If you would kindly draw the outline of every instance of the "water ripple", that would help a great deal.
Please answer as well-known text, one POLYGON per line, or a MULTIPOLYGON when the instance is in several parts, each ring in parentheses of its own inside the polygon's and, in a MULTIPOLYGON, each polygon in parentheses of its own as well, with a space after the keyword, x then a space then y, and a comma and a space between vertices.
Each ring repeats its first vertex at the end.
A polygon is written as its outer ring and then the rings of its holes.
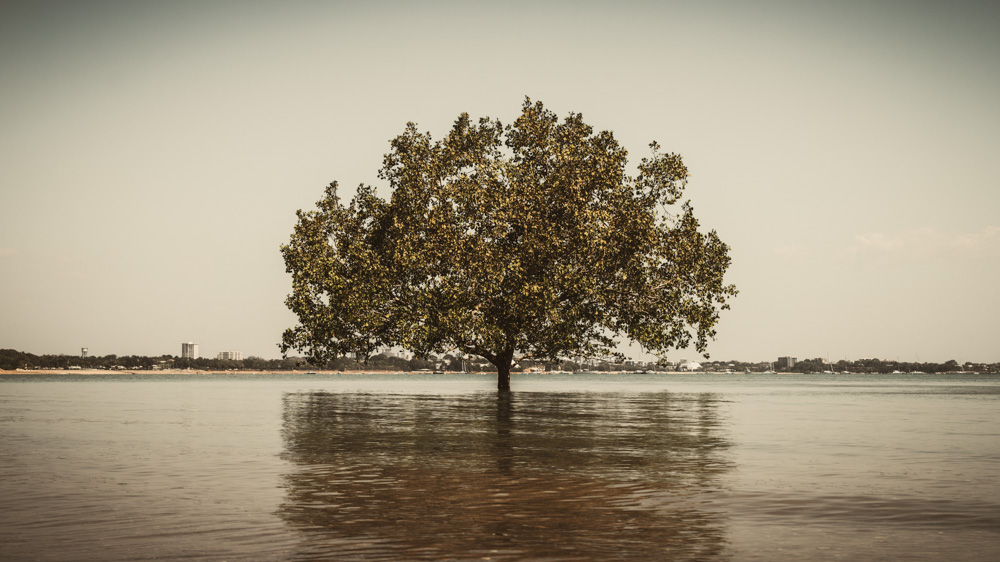
POLYGON ((495 394, 448 397, 317 393, 300 393, 285 396, 285 456, 297 469, 286 476, 287 497, 279 514, 306 537, 297 556, 304 558, 320 556, 332 546, 340 555, 368 559, 431 559, 487 556, 493 559, 544 558, 580 558, 697 557, 723 554, 724 528, 719 513, 702 509, 699 498, 717 488, 721 476, 731 468, 723 453, 729 445, 720 433, 716 399, 709 395, 686 396, 663 393, 643 396, 534 393, 498 400, 495 394))

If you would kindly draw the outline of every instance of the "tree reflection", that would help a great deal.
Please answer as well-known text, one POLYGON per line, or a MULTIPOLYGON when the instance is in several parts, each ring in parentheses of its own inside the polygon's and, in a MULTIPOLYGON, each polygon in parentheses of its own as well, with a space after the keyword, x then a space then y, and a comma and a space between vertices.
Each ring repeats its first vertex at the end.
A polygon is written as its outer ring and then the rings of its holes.
POLYGON ((718 489, 723 475, 730 469, 716 399, 713 395, 553 393, 484 394, 449 396, 366 394, 332 394, 312 392, 284 396, 284 455, 295 469, 285 476, 288 494, 279 514, 304 534, 300 557, 348 556, 358 558, 561 558, 582 556, 607 558, 719 556, 723 551, 724 523, 718 513, 706 508, 706 495, 718 489))

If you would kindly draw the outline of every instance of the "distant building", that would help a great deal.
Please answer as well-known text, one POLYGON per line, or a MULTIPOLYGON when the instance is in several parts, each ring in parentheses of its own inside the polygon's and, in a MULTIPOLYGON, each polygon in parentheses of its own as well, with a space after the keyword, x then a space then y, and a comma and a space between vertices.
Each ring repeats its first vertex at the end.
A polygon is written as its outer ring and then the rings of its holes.
POLYGON ((778 358, 777 364, 779 368, 793 368, 796 363, 796 357, 785 356, 778 358))
POLYGON ((81 358, 87 358, 89 350, 88 348, 84 347, 82 348, 81 349, 81 358))
POLYGON ((191 342, 186 343, 182 343, 182 353, 181 357, 191 359, 197 359, 199 353, 198 348, 198 344, 191 342))
POLYGON ((242 353, 239 351, 223 351, 218 353, 217 359, 222 360, 227 360, 242 361, 242 353))
POLYGON ((701 369, 702 367, 701 363, 694 361, 689 361, 686 359, 681 359, 677 368, 682 371, 695 371, 701 369))
MULTIPOLYGON (((398 358, 408 360, 411 358, 406 351, 401 349, 392 348, 384 352, 387 357, 394 358, 398 358)), ((461 358, 461 353, 458 353, 457 356, 461 358)))

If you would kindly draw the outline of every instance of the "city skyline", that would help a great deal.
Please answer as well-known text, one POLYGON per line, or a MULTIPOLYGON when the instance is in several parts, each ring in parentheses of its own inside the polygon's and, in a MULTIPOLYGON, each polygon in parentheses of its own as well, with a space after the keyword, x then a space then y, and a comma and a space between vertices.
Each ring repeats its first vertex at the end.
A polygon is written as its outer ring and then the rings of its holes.
MULTIPOLYGON (((0 226, 0 346, 37 354, 78 354, 85 343, 93 355, 175 355, 177 342, 222 342, 206 356, 237 348, 246 356, 277 357, 281 332, 296 322, 282 302, 292 288, 277 248, 291 235, 296 209, 310 210, 330 181, 339 181, 347 197, 360 182, 388 192, 376 174, 389 142, 410 121, 439 138, 461 111, 511 122, 526 94, 562 116, 576 110, 598 129, 611 129, 635 165, 653 140, 683 157, 692 174, 687 193, 705 230, 715 229, 733 251, 728 280, 740 289, 708 349, 712 359, 762 360, 771 357, 881 358, 912 362, 1000 362, 994 326, 1000 307, 993 280, 1000 277, 1000 188, 991 163, 1000 146, 1000 76, 993 70, 1000 51, 1000 7, 982 2, 744 3, 457 3, 148 3, 99 1, 7 4, 0 7, 0 117, 0 204, 7 212, 0 226)), ((694 349, 673 351, 669 360, 700 360, 694 349)))

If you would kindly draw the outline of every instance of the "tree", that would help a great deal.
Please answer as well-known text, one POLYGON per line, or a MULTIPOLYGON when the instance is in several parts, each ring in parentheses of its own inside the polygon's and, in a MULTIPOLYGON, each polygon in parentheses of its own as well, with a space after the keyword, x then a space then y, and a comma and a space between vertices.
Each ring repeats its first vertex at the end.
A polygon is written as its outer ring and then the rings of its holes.
POLYGON ((400 346, 420 356, 454 350, 483 357, 497 367, 499 391, 509 391, 510 366, 525 358, 549 360, 610 355, 623 337, 658 355, 692 343, 703 353, 720 314, 737 290, 722 279, 730 263, 729 249, 714 232, 701 233, 689 202, 679 202, 689 174, 679 155, 660 152, 657 142, 651 143, 652 155, 641 160, 636 177, 626 175, 627 153, 607 130, 596 134, 577 112, 560 121, 554 113, 527 99, 512 126, 485 117, 474 122, 463 112, 445 138, 436 142, 412 123, 392 143, 379 175, 393 190, 388 201, 380 198, 372 187, 362 184, 348 206, 342 204, 334 181, 313 211, 297 213, 298 220, 289 243, 280 247, 294 287, 286 302, 300 322, 283 333, 281 351, 300 350, 315 364, 348 352, 367 357, 387 346, 400 346))

